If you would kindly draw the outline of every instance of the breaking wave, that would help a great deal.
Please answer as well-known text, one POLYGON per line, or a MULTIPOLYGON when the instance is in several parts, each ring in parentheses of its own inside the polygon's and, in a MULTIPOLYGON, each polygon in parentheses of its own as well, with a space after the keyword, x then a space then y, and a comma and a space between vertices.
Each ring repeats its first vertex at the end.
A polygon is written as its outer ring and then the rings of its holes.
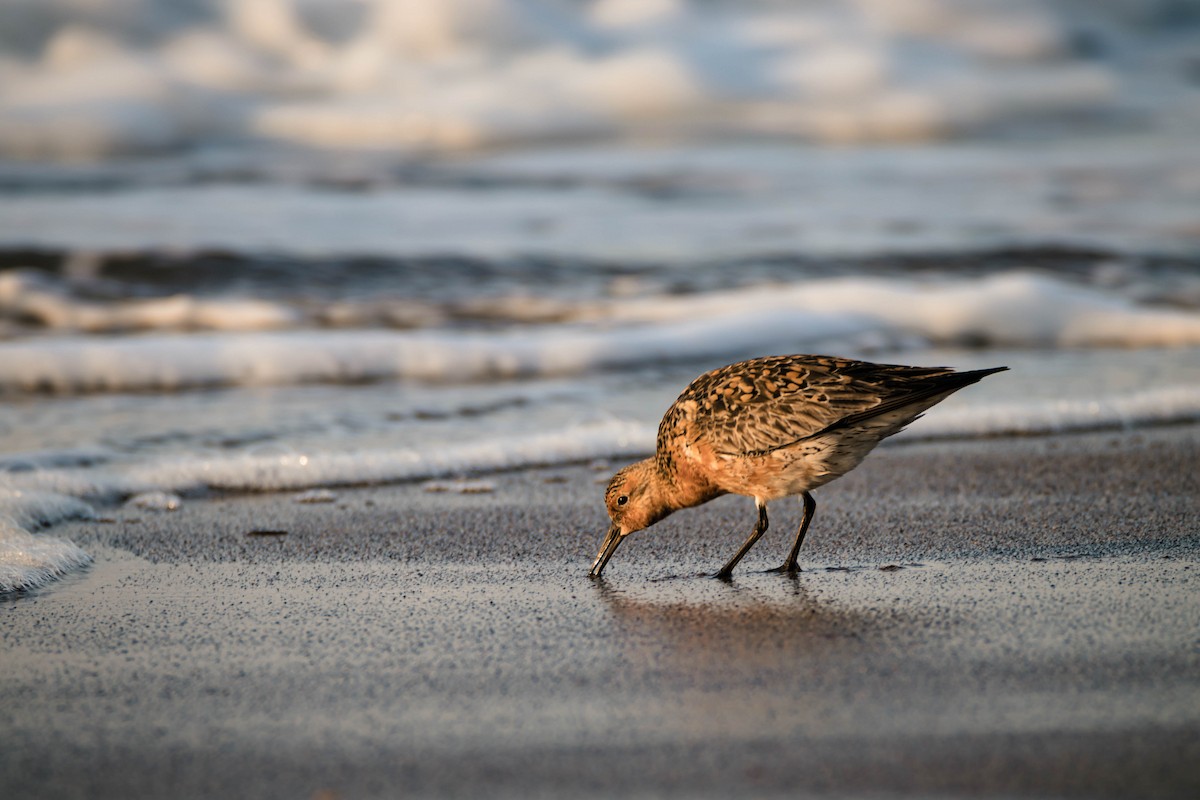
POLYGON ((207 141, 249 140, 323 147, 424 151, 669 130, 773 134, 824 141, 905 140, 934 138, 1024 119, 1104 108, 1121 92, 1120 81, 1111 66, 1081 57, 1075 36, 1084 25, 1059 9, 1035 2, 811 3, 702 3, 683 0, 598 0, 582 3, 485 0, 310 2, 303 0, 201 0, 176 4, 132 2, 101 4, 46 0, 0 7, 0 117, 0 154, 11 157, 76 159, 170 150, 207 141))
MULTIPOLYGON (((1161 347, 1200 345, 1200 312, 1142 305, 1110 292, 1074 285, 1041 274, 1014 272, 984 278, 926 281, 858 277, 692 295, 582 302, 559 310, 572 321, 477 330, 439 328, 411 331, 379 330, 299 330, 178 335, 62 336, 0 342, 0 392, 98 392, 169 391, 212 386, 347 383, 388 380, 460 383, 579 374, 602 370, 777 352, 884 351, 921 345, 998 346, 1024 348, 1161 347)), ((227 321, 244 322, 241 303, 235 303, 227 321)), ((284 314, 264 315, 273 328, 284 314)))

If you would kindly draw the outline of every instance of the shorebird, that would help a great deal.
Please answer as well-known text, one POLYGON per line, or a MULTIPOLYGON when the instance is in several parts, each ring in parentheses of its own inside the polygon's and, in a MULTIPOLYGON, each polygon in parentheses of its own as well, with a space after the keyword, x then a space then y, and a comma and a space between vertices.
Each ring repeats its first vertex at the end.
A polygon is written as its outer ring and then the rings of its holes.
POLYGON ((817 506, 810 492, 852 470, 883 439, 898 432, 932 406, 958 390, 1008 367, 956 372, 948 368, 884 365, 830 356, 788 355, 758 358, 725 366, 699 376, 680 394, 659 423, 655 455, 617 471, 607 486, 605 501, 611 524, 589 574, 598 578, 622 541, 629 535, 652 525, 679 509, 693 507, 730 492, 754 498, 758 520, 749 537, 715 576, 728 579, 734 568, 768 528, 767 503, 786 496, 801 495, 805 510, 792 548, 777 572, 799 572, 798 554, 817 506))

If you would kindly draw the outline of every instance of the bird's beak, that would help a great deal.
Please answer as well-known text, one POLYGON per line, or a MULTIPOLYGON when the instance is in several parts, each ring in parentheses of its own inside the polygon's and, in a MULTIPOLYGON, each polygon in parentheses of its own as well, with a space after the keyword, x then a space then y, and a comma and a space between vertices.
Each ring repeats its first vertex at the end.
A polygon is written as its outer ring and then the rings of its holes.
POLYGON ((608 531, 589 573, 589 577, 600 577, 603 570, 621 542, 623 538, 620 527, 617 523, 613 523, 608 531))

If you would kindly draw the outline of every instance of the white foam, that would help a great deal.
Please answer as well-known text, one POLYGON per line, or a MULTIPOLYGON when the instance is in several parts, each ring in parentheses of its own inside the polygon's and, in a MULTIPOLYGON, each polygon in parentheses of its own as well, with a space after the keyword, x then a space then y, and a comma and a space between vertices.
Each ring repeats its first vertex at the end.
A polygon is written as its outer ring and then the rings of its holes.
POLYGON ((119 2, 111 6, 49 0, 20 6, 34 21, 4 14, 17 50, 2 61, 7 78, 0 90, 0 154, 38 158, 94 157, 246 137, 326 146, 412 149, 453 148, 572 135, 634 131, 666 122, 676 130, 767 131, 831 140, 894 139, 974 130, 997 121, 1103 106, 1120 90, 1108 67, 1075 60, 1065 46, 1067 26, 1035 3, 926 1, 895 11, 889 3, 805 3, 800 6, 613 0, 585 4, 529 3, 518 0, 360 1, 320 4, 299 0, 211 0, 191 10, 158 9, 151 24, 119 2))
POLYGON ((421 485, 424 492, 435 493, 486 494, 496 491, 496 485, 490 481, 460 479, 449 481, 429 481, 421 485))
POLYGON ((304 491, 293 496, 293 502, 304 504, 320 504, 336 502, 338 498, 336 494, 326 489, 312 489, 304 491))
POLYGON ((917 281, 854 277, 676 298, 626 300, 594 312, 597 317, 633 322, 712 318, 745 313, 753 309, 766 314, 789 312, 796 314, 812 313, 857 318, 865 327, 921 337, 936 344, 985 344, 1021 347, 1151 347, 1200 345, 1200 313, 1159 307, 1139 306, 1117 294, 1069 284, 1042 274, 1018 271, 992 275, 981 279, 917 281))
POLYGON ((79 499, 52 493, 0 486, 0 594, 35 588, 90 562, 92 558, 73 543, 59 538, 32 534, 31 530, 71 518, 88 518, 94 515, 91 507, 79 499))
POLYGON ((71 297, 34 274, 19 269, 0 273, 0 314, 31 321, 51 329, 101 333, 137 330, 256 330, 280 328, 296 323, 299 316, 293 311, 273 302, 238 297, 207 299, 181 294, 162 298, 126 300, 106 303, 84 301, 71 297))
POLYGON ((1200 421, 1200 392, 1194 387, 1173 386, 1084 398, 1037 398, 935 408, 920 422, 900 435, 901 439, 937 439, 1013 435, 1034 435, 1096 430, 1119 429, 1126 430, 1146 425, 1200 421))
MULTIPOLYGON (((312 450, 305 452, 241 452, 183 456, 162 456, 109 464, 96 468, 52 468, 9 475, 9 485, 31 497, 53 498, 59 515, 90 513, 89 507, 64 495, 110 501, 131 496, 161 498, 206 491, 299 491, 335 487, 429 480, 496 471, 642 455, 653 452, 658 420, 609 419, 587 424, 576 424, 550 431, 530 428, 521 433, 498 435, 484 428, 465 442, 372 450, 364 438, 352 451, 312 450)), ((1200 421, 1200 395, 1190 386, 1168 385, 1085 396, 1081 389, 1066 397, 989 395, 986 386, 967 399, 957 396, 934 408, 897 438, 910 441, 1133 428, 1140 425, 1200 421)), ((42 521, 47 518, 44 512, 33 515, 42 521)))
POLYGON ((326 452, 271 454, 244 453, 198 457, 166 457, 113 465, 103 470, 73 469, 50 469, 10 476, 11 483, 28 491, 58 493, 105 500, 149 493, 185 493, 206 490, 249 491, 290 491, 336 486, 390 483, 448 477, 470 472, 498 471, 541 465, 589 461, 598 458, 641 453, 653 447, 655 427, 635 422, 612 420, 550 432, 492 437, 453 445, 420 449, 358 450, 351 452, 326 452))
MULTIPOLYGON (((1025 347, 1156 347, 1200 344, 1200 316, 1195 311, 1143 305, 1113 291, 1070 284, 1045 274, 1015 271, 968 279, 893 280, 864 277, 812 281, 681 296, 652 294, 607 301, 584 301, 518 296, 483 297, 445 307, 398 298, 308 306, 305 313, 277 302, 235 297, 208 299, 185 295, 103 303, 77 299, 35 274, 16 269, 0 275, 0 315, 34 321, 48 330, 99 333, 134 331, 267 331, 315 323, 340 327, 420 327, 441 325, 454 314, 511 323, 575 321, 597 325, 638 324, 646 358, 663 360, 721 353, 705 343, 733 338, 752 346, 762 341, 762 328, 780 324, 779 332, 799 342, 859 335, 868 331, 889 332, 894 338, 919 337, 933 343, 967 343, 1025 347), (713 334, 692 330, 687 323, 700 320, 713 327, 713 334)), ((570 326, 545 329, 565 345, 556 349, 539 342, 536 327, 526 335, 486 337, 420 335, 395 338, 397 364, 349 364, 337 337, 306 334, 291 349, 325 354, 349 370, 344 379, 388 377, 454 379, 453 375, 423 370, 447 351, 470 363, 493 340, 522 363, 505 369, 499 352, 489 356, 493 367, 461 375, 466 380, 510 374, 552 374, 627 363, 617 351, 625 342, 620 333, 570 326)), ((230 368, 258 383, 341 379, 336 371, 295 362, 294 376, 252 362, 279 358, 287 340, 267 337, 237 342, 249 348, 245 356, 208 369, 208 375, 180 379, 179 386, 241 382, 230 368), (261 347, 263 357, 250 354, 261 347)), ((226 340, 215 338, 154 344, 149 340, 113 341, 90 353, 89 360, 111 348, 133 358, 166 365, 171 349, 198 365, 226 340)), ((50 381, 45 384, 71 392, 71 381, 50 381)), ((17 379, 0 375, 0 388, 17 379)), ((368 334, 361 344, 376 341, 368 334)))
MULTIPOLYGON (((246 453, 211 457, 168 457, 109 465, 102 469, 45 469, 8 475, 0 493, 0 593, 37 587, 92 560, 84 551, 66 540, 30 533, 26 528, 51 524, 62 519, 93 516, 91 508, 77 497, 88 497, 107 502, 132 496, 129 503, 140 509, 168 511, 180 507, 178 494, 206 489, 242 491, 299 491, 334 486, 372 484, 451 477, 468 472, 512 469, 536 465, 589 461, 601 457, 642 452, 653 443, 653 429, 635 423, 612 421, 535 435, 499 437, 447 447, 433 447, 422 450, 362 450, 357 452, 270 455, 246 453)), ((454 492, 486 492, 485 482, 453 483, 454 492)), ((324 502, 335 499, 325 492, 297 496, 297 502, 324 502)))
POLYGON ((583 323, 531 325, 500 332, 352 330, 319 330, 178 336, 61 337, 0 343, 0 391, 81 392, 171 390, 208 386, 354 382, 395 379, 458 383, 574 374, 666 362, 770 352, 807 352, 891 349, 914 342, 1023 347, 1155 347, 1200 345, 1200 312, 1139 305, 1109 292, 1072 285, 1035 273, 1016 272, 969 280, 907 281, 872 278, 837 279, 686 296, 659 296, 580 304, 574 313, 583 323))
POLYGON ((129 507, 153 511, 176 511, 182 507, 182 498, 175 494, 162 491, 151 491, 138 494, 130 498, 125 505, 129 507))
POLYGON ((13 526, 29 530, 33 530, 49 526, 68 519, 87 519, 94 515, 93 509, 86 503, 76 497, 53 492, 16 488, 8 479, 0 479, 0 517, 13 526))
POLYGON ((311 382, 354 382, 389 379, 465 382, 580 373, 589 370, 740 352, 772 342, 799 348, 875 331, 855 318, 778 313, 738 315, 714 320, 680 321, 649 326, 612 328, 545 326, 505 333, 354 331, 295 331, 257 334, 132 337, 70 337, 0 343, 0 390, 72 392, 173 390, 220 385, 271 385, 311 382))
POLYGON ((92 559, 88 554, 69 541, 44 535, 35 535, 0 520, 0 594, 37 588, 72 570, 90 563, 92 559))

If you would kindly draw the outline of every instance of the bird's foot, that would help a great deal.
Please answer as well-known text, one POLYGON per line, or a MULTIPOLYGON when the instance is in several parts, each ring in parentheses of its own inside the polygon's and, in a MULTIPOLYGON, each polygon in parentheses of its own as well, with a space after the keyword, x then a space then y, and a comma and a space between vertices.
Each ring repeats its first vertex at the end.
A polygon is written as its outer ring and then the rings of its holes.
POLYGON ((723 569, 711 575, 713 578, 727 582, 732 582, 732 570, 727 570, 723 569))
POLYGON ((802 571, 797 563, 786 563, 778 567, 766 570, 768 572, 772 573, 785 574, 791 576, 793 576, 802 571))

